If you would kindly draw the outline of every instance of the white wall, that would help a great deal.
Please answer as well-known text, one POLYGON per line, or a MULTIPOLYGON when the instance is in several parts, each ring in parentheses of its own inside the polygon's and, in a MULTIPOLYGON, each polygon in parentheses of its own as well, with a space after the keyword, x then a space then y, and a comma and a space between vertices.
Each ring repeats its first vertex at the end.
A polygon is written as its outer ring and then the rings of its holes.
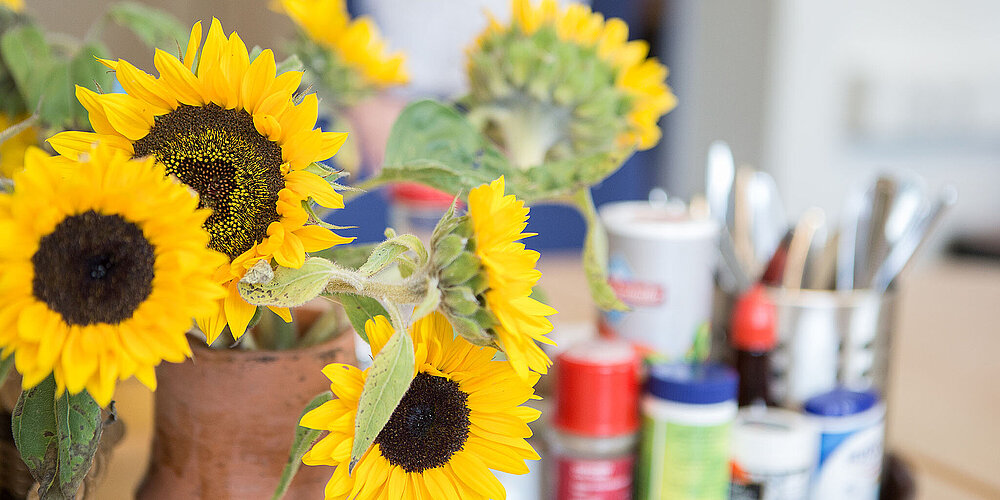
POLYGON ((938 238, 957 232, 1000 229, 1000 0, 838 0, 753 0, 734 2, 711 0, 678 0, 668 3, 664 52, 672 73, 669 80, 679 98, 680 106, 666 117, 661 179, 671 193, 687 196, 703 189, 704 159, 708 144, 717 138, 731 143, 738 163, 747 163, 775 174, 792 217, 814 204, 825 209, 829 220, 835 220, 850 186, 884 168, 909 168, 924 176, 932 187, 951 181, 959 188, 960 200, 938 238))
POLYGON ((851 182, 885 168, 910 168, 927 178, 931 187, 949 181, 957 185, 961 199, 943 233, 985 229, 1000 230, 1000 24, 1000 3, 993 0, 848 0, 837 2, 777 0, 772 44, 773 70, 765 117, 767 126, 764 149, 764 166, 775 174, 793 214, 815 204, 835 215, 851 182))

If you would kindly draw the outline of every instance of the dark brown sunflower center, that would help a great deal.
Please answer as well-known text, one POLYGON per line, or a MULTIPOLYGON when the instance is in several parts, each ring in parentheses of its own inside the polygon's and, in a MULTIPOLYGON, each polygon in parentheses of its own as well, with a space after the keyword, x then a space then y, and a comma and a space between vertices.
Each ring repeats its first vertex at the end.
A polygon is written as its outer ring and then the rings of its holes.
POLYGON ((116 324, 131 317, 134 311, 151 293, 154 274, 155 250, 139 227, 118 215, 103 215, 92 210, 81 214, 66 217, 51 233, 41 238, 38 249, 32 257, 34 272, 33 295, 63 317, 65 323, 73 325, 87 325, 97 323, 116 324))
POLYGON ((457 382, 424 373, 416 376, 402 400, 374 442, 379 443, 382 456, 392 464, 402 468, 407 472, 418 473, 446 464, 454 453, 462 449, 468 437, 470 422, 470 411, 467 405, 468 395, 460 389, 457 382))
POLYGON ((170 113, 157 117, 149 134, 134 143, 135 157, 153 155, 166 166, 167 173, 174 175, 198 192, 201 206, 213 210, 205 225, 211 236, 209 247, 235 258, 263 239, 269 224, 280 219, 276 209, 278 193, 285 185, 280 169, 282 154, 279 145, 257 132, 251 115, 243 109, 225 109, 213 103, 203 106, 182 105, 170 113))

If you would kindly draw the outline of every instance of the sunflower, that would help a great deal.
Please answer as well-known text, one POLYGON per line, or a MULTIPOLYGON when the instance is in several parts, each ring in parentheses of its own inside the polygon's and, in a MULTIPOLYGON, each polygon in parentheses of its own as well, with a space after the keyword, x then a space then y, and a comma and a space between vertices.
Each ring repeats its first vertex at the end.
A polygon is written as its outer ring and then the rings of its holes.
POLYGON ((611 147, 648 149, 658 143, 661 133, 656 121, 676 105, 676 99, 666 84, 667 68, 648 55, 648 44, 643 41, 628 41, 628 28, 623 20, 615 18, 607 19, 584 5, 573 3, 561 9, 555 0, 543 0, 534 7, 531 0, 512 0, 512 22, 505 26, 493 18, 470 51, 467 67, 471 88, 466 100, 472 119, 482 121, 481 126, 504 147, 521 168, 531 167, 547 158, 553 160, 611 147), (518 152, 525 147, 518 143, 539 141, 540 145, 525 153, 518 152), (524 134, 525 121, 542 123, 524 134))
MULTIPOLYGON (((417 373, 404 397, 371 447, 358 463, 352 475, 348 470, 359 397, 368 373, 345 364, 331 364, 322 371, 331 381, 331 389, 337 397, 304 415, 301 426, 330 431, 302 457, 306 465, 329 465, 337 467, 326 488, 326 499, 362 498, 383 499, 505 499, 505 490, 489 469, 519 474, 529 472, 523 460, 538 460, 538 455, 524 439, 532 435, 528 423, 538 418, 539 411, 520 405, 533 397, 533 385, 538 379, 537 373, 526 381, 517 376, 506 362, 491 360, 497 351, 486 347, 477 347, 454 335, 448 320, 437 312, 416 321, 410 330, 414 341, 417 373)), ((383 315, 366 322, 365 328, 374 353, 378 352, 393 333, 393 328, 383 315)))
MULTIPOLYGON (((354 240, 309 223, 303 203, 310 199, 327 208, 343 208, 343 198, 322 177, 305 169, 313 163, 332 157, 347 138, 345 133, 324 132, 314 128, 319 104, 315 93, 293 99, 303 73, 288 72, 277 75, 273 52, 267 48, 251 62, 246 47, 235 31, 227 38, 218 19, 213 19, 201 55, 201 22, 194 24, 183 61, 158 49, 153 60, 160 77, 155 78, 123 60, 102 62, 114 71, 126 94, 99 94, 78 86, 76 96, 88 112, 94 132, 62 132, 48 140, 56 151, 73 159, 97 140, 137 157, 152 156, 166 167, 166 174, 175 176, 199 193, 199 205, 213 210, 205 225, 211 237, 207 246, 228 256, 229 262, 219 267, 214 278, 229 289, 216 314, 197 318, 210 343, 228 326, 235 339, 242 336, 256 309, 240 297, 236 283, 257 261, 274 259, 280 266, 300 268, 307 253, 354 240)), ((289 322, 288 308, 271 308, 289 322)))
POLYGON ((555 309, 534 299, 530 295, 542 273, 534 267, 540 255, 537 251, 527 249, 520 240, 534 234, 524 232, 529 211, 524 202, 513 195, 505 195, 505 179, 500 177, 488 185, 478 186, 469 193, 468 214, 472 224, 476 255, 479 259, 487 279, 487 288, 483 294, 487 308, 498 321, 492 329, 515 372, 524 378, 529 377, 529 369, 544 374, 551 362, 535 341, 554 345, 546 336, 554 327, 546 317, 557 313, 555 309))
POLYGON ((24 7, 24 0, 0 0, 0 6, 6 7, 8 9, 17 12, 21 12, 24 7))
MULTIPOLYGON (((0 176, 11 178, 13 173, 23 168, 25 151, 30 146, 37 144, 37 129, 34 127, 29 127, 0 144, 0 176)), ((11 126, 19 123, 29 117, 23 116, 14 119, 0 112, 0 132, 11 126)))
POLYGON ((168 178, 152 158, 136 160, 113 148, 100 146, 73 162, 32 149, 26 154, 25 169, 14 174, 15 190, 11 195, 0 195, 0 323, 0 347, 5 358, 12 355, 26 390, 53 374, 59 391, 74 394, 86 389, 101 406, 109 404, 117 381, 133 376, 154 391, 156 386, 154 368, 162 360, 180 362, 192 353, 185 336, 195 315, 211 315, 226 290, 212 279, 212 273, 225 258, 207 247, 209 235, 201 228, 210 212, 197 209, 198 201, 185 186, 168 178))
POLYGON ((372 20, 366 16, 351 21, 344 0, 278 0, 273 3, 277 10, 285 12, 304 32, 311 41, 326 49, 337 61, 351 68, 363 80, 362 84, 378 88, 407 83, 409 77, 404 65, 404 56, 399 53, 388 55, 385 42, 381 39, 377 28, 372 20))

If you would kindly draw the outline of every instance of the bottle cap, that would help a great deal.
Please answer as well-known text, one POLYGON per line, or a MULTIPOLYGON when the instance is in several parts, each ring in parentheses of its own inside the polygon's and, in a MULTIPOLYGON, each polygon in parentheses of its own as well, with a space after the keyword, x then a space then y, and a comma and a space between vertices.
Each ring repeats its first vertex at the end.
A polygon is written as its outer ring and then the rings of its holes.
POLYGON ((560 430, 584 436, 597 437, 619 436, 635 432, 639 427, 638 411, 640 358, 632 346, 626 341, 600 339, 577 344, 557 357, 557 381, 554 425, 560 430))
POLYGON ((838 417, 854 415, 864 412, 876 406, 881 398, 873 391, 852 391, 847 389, 839 388, 822 394, 815 396, 806 401, 803 408, 807 413, 818 416, 831 417, 838 417))
POLYGON ((738 379, 736 372, 727 366, 716 363, 693 364, 687 363, 664 363, 653 365, 650 369, 647 389, 653 396, 670 401, 691 404, 711 404, 720 403, 735 399, 737 395, 738 379))
POLYGON ((776 341, 776 313, 774 305, 761 285, 756 285, 743 294, 737 301, 734 307, 731 320, 731 342, 736 349, 747 351, 768 351, 774 348, 776 341))

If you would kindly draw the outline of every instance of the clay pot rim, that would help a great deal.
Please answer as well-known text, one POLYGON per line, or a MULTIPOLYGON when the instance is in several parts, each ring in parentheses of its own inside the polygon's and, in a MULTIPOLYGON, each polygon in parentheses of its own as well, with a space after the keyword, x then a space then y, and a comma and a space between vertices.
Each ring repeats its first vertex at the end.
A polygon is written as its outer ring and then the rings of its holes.
POLYGON ((261 349, 247 350, 234 348, 214 349, 207 345, 203 339, 189 333, 187 337, 188 342, 192 349, 191 361, 196 362, 200 359, 222 362, 236 360, 245 360, 249 358, 263 357, 270 361, 276 358, 291 358, 316 354, 335 348, 340 348, 341 339, 342 335, 349 335, 354 331, 350 328, 346 328, 324 342, 306 347, 296 347, 291 349, 277 350, 265 350, 261 349))

